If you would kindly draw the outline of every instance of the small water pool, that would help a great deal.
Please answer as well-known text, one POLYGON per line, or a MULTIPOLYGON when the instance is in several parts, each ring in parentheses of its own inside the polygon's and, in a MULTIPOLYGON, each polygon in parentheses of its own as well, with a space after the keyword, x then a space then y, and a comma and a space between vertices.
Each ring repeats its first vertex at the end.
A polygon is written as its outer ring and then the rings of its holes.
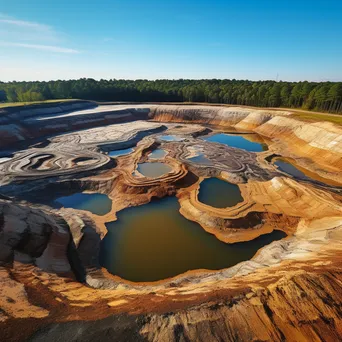
POLYGON ((55 207, 60 207, 71 208, 89 211, 97 215, 104 215, 110 212, 112 206, 112 202, 107 195, 96 193, 89 194, 87 193, 76 193, 71 195, 58 198, 54 200, 55 207))
POLYGON ((176 197, 169 197, 142 206, 129 208, 118 213, 118 220, 107 224, 108 233, 101 242, 100 257, 100 262, 108 271, 125 279, 138 282, 147 281, 155 281, 175 276, 189 270, 200 269, 218 270, 232 266, 242 261, 251 259, 260 248, 274 241, 284 238, 287 234, 277 230, 259 237, 254 240, 241 243, 227 244, 218 240, 215 236, 208 233, 198 224, 184 218, 179 212, 179 205, 176 197))
POLYGON ((239 187, 235 184, 230 183, 217 178, 207 178, 200 183, 200 187, 198 196, 198 200, 203 203, 211 206, 217 208, 222 208, 231 207, 243 201, 239 187))
POLYGON ((206 157, 202 153, 197 156, 196 156, 186 159, 194 163, 209 166, 213 165, 213 163, 206 157))
POLYGON ((341 183, 338 182, 330 179, 324 178, 319 175, 308 170, 303 169, 303 171, 298 167, 296 166, 295 161, 290 160, 283 158, 276 158, 274 161, 274 165, 281 171, 295 178, 296 179, 309 181, 314 182, 318 182, 322 184, 327 185, 341 187, 341 183))
POLYGON ((133 148, 128 148, 126 149, 125 149, 109 151, 108 155, 111 157, 116 157, 126 155, 131 153, 132 151, 133 153, 133 148))
POLYGON ((149 159, 162 159, 166 156, 167 152, 163 149, 157 149, 155 150, 149 154, 149 159))
POLYGON ((229 134, 223 133, 219 133, 203 139, 207 141, 214 142, 224 144, 228 146, 243 149, 250 152, 259 152, 267 150, 267 144, 252 141, 252 140, 254 136, 253 134, 245 135, 229 134))
POLYGON ((172 171, 172 168, 168 165, 164 163, 158 162, 145 162, 147 163, 142 163, 138 164, 138 168, 137 169, 140 173, 146 177, 154 178, 162 176, 172 171))
POLYGON ((185 139, 177 136, 171 135, 162 135, 164 136, 160 136, 159 139, 165 141, 182 141, 185 139))
POLYGON ((274 163, 278 168, 280 170, 296 178, 306 180, 310 180, 310 178, 308 177, 301 171, 289 162, 285 160, 281 160, 279 159, 274 162, 274 163))

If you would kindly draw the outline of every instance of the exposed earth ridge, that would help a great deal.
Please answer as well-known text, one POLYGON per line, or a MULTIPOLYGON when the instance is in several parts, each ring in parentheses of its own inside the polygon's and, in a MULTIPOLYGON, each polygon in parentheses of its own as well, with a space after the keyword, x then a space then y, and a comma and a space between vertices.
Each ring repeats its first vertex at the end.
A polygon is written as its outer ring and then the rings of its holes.
POLYGON ((29 340, 71 340, 224 341, 334 341, 342 339, 342 205, 342 126, 326 122, 303 122, 292 117, 290 112, 229 107, 172 105, 137 105, 97 106, 93 103, 78 102, 65 108, 58 106, 4 110, 1 121, 1 147, 4 155, 16 146, 23 148, 0 164, 0 225, 1 229, 0 270, 0 339, 8 341, 29 340), (284 230, 288 237, 264 247, 250 260, 220 271, 196 270, 154 283, 133 283, 112 275, 98 265, 99 243, 106 233, 105 223, 116 219, 116 213, 124 208, 143 204, 168 195, 177 195, 183 216, 198 223, 206 230, 225 242, 247 241, 276 229, 284 230), (80 191, 105 193, 112 201, 111 211, 103 216, 76 209, 55 209, 37 202, 37 198, 48 198, 52 193, 62 195, 80 191), (244 201, 233 207, 221 209, 213 208, 198 201, 198 191, 201 181, 208 177, 218 177, 238 185, 244 201), (200 139, 201 135, 223 130, 256 132, 268 143, 268 150, 257 154, 200 139), (173 169, 170 173, 154 179, 145 177, 136 171, 137 164, 148 160, 149 153, 158 147, 168 152, 163 161, 173 169), (272 158, 278 155, 291 159, 318 178, 302 181, 284 174, 272 164, 272 158), (108 156, 107 150, 134 147, 132 154, 113 159, 108 156), (211 164, 197 164, 188 159, 201 153, 211 164), (177 135, 182 140, 166 142, 159 138, 164 134, 177 135), (49 137, 43 144, 37 141, 49 137))

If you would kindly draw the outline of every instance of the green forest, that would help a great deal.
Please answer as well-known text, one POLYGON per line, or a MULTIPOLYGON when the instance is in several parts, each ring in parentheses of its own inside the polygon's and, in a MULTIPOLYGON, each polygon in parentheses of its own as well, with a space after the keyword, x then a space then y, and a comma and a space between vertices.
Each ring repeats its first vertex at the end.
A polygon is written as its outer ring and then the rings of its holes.
POLYGON ((148 102, 199 102, 218 103, 264 107, 279 107, 296 108, 334 113, 342 113, 342 82, 300 82, 231 80, 222 79, 196 80, 183 79, 175 80, 157 80, 153 81, 147 80, 97 80, 86 78, 76 80, 40 82, 0 82, 0 102, 24 102, 57 99, 66 99, 73 98, 100 101, 125 101, 148 102))

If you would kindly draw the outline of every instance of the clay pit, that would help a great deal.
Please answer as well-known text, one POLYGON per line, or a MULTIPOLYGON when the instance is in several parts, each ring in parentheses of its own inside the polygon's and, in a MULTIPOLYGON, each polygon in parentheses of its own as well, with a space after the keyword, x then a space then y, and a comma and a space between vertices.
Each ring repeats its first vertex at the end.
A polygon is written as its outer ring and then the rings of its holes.
POLYGON ((306 122, 294 117, 291 112, 234 107, 182 105, 98 105, 85 101, 75 101, 62 108, 51 105, 3 109, 1 117, 0 194, 0 341, 113 340, 113 336, 124 341, 282 341, 286 340, 335 341, 342 339, 342 127, 328 122, 306 122), (100 262, 101 243, 108 231, 108 223, 120 220, 121 213, 171 197, 176 198, 179 208, 177 213, 223 245, 249 243, 280 230, 283 237, 262 246, 251 258, 220 269, 190 269, 173 276, 153 281, 132 281, 111 273, 100 262), (202 182, 211 178, 226 182, 238 190, 240 197, 231 205, 216 207, 199 200, 202 182), (55 201, 79 193, 104 195, 109 209, 99 215, 92 209, 97 204, 89 204, 81 210, 55 201), (234 135, 264 147, 257 152, 210 140, 216 134, 234 135), (298 169, 306 176, 298 177, 277 166, 275 162, 282 159, 298 169), (148 163, 148 167, 164 165, 158 174, 143 173, 141 165, 148 163), (122 155, 110 157, 110 152, 127 149, 122 155))

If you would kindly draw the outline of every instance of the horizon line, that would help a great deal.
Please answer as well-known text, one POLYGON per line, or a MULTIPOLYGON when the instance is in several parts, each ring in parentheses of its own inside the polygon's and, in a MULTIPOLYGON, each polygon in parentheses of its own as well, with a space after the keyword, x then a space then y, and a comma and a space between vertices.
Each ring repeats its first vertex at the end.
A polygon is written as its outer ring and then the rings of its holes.
POLYGON ((22 83, 55 82, 60 81, 64 82, 71 81, 76 81, 84 79, 89 80, 93 80, 98 82, 102 80, 107 81, 146 81, 150 82, 161 81, 179 81, 183 80, 190 81, 211 81, 215 80, 220 81, 238 81, 261 82, 265 82, 288 83, 302 83, 306 82, 313 83, 338 83, 342 82, 342 80, 321 79, 323 80, 307 80, 307 79, 295 81, 286 80, 266 79, 246 79, 240 78, 242 79, 232 78, 150 78, 152 79, 146 78, 135 78, 137 79, 129 78, 103 78, 83 77, 78 78, 62 79, 38 80, 18 80, 4 81, 0 80, 0 83, 22 83))

